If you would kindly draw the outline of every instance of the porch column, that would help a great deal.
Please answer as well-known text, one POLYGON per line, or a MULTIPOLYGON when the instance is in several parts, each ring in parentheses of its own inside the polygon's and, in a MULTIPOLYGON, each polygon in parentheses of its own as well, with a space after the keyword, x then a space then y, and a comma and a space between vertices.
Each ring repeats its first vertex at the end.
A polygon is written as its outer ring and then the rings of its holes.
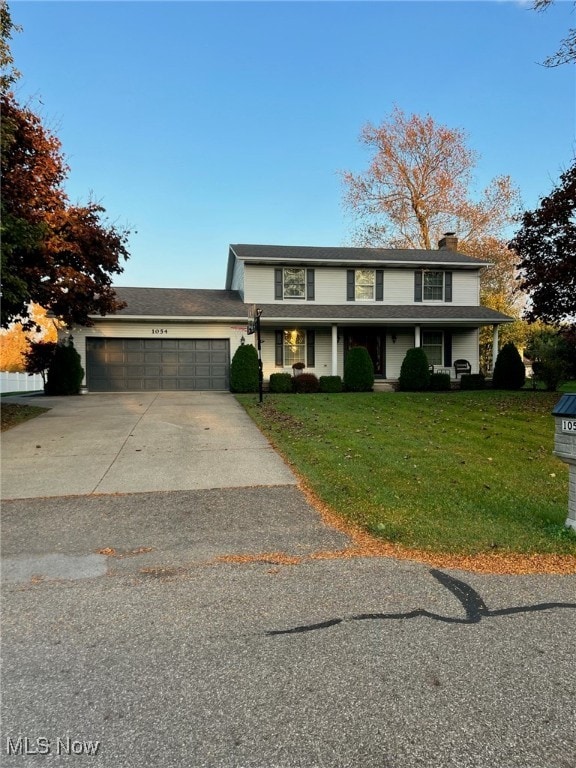
POLYGON ((336 377, 337 373, 338 351, 337 343, 338 345, 338 340, 337 325, 331 325, 331 339, 332 343, 331 362, 331 375, 336 377))
POLYGON ((492 371, 495 365, 496 359, 498 355, 499 335, 499 325, 494 325, 493 330, 492 356, 492 371))
POLYGON ((414 346, 417 348, 421 346, 421 330, 420 326, 416 325, 414 331, 414 346))

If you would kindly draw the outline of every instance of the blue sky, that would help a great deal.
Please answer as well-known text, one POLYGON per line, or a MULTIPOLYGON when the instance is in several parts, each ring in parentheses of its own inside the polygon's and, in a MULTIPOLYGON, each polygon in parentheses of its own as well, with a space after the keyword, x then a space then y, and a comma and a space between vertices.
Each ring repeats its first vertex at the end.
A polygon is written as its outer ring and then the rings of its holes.
POLYGON ((574 67, 545 68, 539 63, 552 54, 575 21, 572 2, 556 2, 546 13, 537 13, 521 2, 277 2, 34 2, 11 0, 12 20, 24 28, 11 45, 21 74, 17 96, 41 114, 45 124, 58 135, 71 168, 67 188, 71 201, 85 201, 91 196, 104 205, 110 220, 138 231, 130 237, 131 258, 117 285, 210 288, 223 288, 229 242, 301 245, 339 245, 348 243, 354 224, 342 205, 341 170, 361 171, 370 156, 357 139, 365 122, 380 123, 396 105, 408 113, 429 114, 438 122, 468 132, 468 145, 480 153, 475 182, 479 191, 496 175, 509 174, 520 188, 525 208, 533 208, 550 191, 576 152, 574 67))

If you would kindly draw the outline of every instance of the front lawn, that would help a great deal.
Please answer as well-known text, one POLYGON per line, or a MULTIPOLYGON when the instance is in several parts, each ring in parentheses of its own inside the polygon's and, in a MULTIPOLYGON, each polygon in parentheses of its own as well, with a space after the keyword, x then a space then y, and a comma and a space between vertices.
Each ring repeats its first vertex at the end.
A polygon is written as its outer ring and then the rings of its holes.
POLYGON ((24 405, 10 403, 2 403, 0 407, 1 425, 0 431, 4 431, 18 425, 23 422, 36 417, 50 409, 41 407, 24 405))
POLYGON ((483 391, 440 393, 383 393, 312 395, 267 395, 262 406, 252 394, 237 397, 266 435, 296 469, 316 495, 336 513, 377 536, 409 548, 450 553, 510 552, 576 554, 576 534, 563 527, 567 515, 568 467, 553 456, 554 420, 550 413, 560 397, 557 393, 483 391))

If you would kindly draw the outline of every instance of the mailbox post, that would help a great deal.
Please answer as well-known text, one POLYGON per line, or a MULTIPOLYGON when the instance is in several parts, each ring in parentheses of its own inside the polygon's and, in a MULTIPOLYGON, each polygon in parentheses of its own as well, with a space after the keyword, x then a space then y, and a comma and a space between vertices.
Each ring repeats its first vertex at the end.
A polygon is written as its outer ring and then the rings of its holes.
POLYGON ((576 393, 570 393, 563 396, 556 405, 552 413, 555 418, 555 447, 554 454, 569 465, 569 490, 568 513, 566 524, 576 530, 576 393))

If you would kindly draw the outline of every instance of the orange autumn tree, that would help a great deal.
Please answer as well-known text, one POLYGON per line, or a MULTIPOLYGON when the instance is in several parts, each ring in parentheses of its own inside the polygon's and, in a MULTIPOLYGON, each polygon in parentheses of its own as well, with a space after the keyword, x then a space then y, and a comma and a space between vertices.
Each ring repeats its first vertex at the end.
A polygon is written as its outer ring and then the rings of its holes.
POLYGON ((519 196, 509 176, 498 176, 475 200, 471 194, 473 172, 477 162, 477 154, 466 146, 466 132, 437 124, 431 116, 407 115, 396 106, 389 118, 377 126, 368 123, 362 130, 360 140, 373 154, 367 170, 357 173, 346 171, 342 174, 345 190, 344 203, 360 225, 354 238, 360 245, 431 249, 446 231, 456 231, 461 243, 474 242, 489 236, 499 237, 504 227, 513 221, 519 196))
POLYGON ((8 329, 0 329, 0 371, 25 372, 26 368, 25 354, 29 351, 31 342, 57 342, 58 328, 61 324, 53 317, 47 317, 46 311, 38 305, 31 305, 30 310, 29 321, 26 325, 19 321, 14 322, 8 329), (27 327, 28 323, 32 323, 32 328, 27 327))
MULTIPOLYGON (((525 298, 518 291, 516 257, 507 249, 506 229, 518 216, 519 194, 508 175, 495 177, 480 194, 472 195, 473 176, 478 160, 477 154, 466 145, 466 132, 439 124, 430 116, 407 115, 397 107, 378 127, 369 123, 363 128, 360 140, 371 151, 371 160, 366 170, 358 173, 347 171, 342 174, 344 186, 344 203, 358 224, 352 240, 358 245, 377 247, 431 249, 446 231, 455 231, 459 238, 458 251, 495 264, 481 274, 481 298, 483 304, 517 319, 503 330, 503 337, 521 347, 525 343, 526 327, 521 317, 525 298)), ((490 330, 484 329, 481 345, 487 353, 491 348, 490 330)))

